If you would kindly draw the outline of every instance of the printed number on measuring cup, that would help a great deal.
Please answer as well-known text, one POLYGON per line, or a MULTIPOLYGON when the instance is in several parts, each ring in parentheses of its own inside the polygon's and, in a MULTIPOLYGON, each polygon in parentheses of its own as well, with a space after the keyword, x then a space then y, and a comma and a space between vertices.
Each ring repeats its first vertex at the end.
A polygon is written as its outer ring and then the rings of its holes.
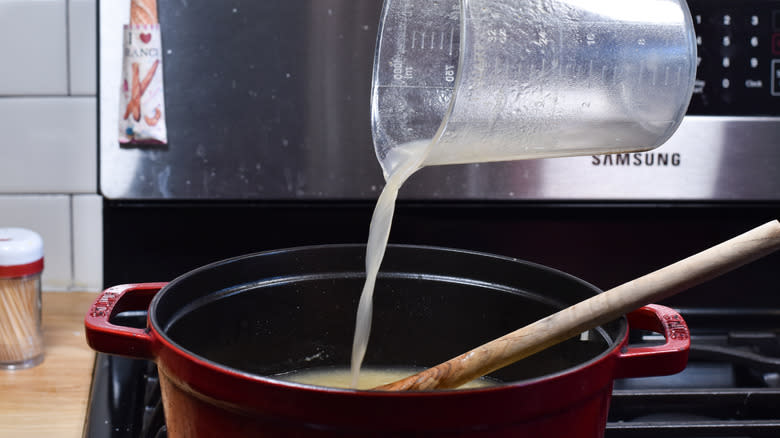
POLYGON ((404 66, 403 61, 397 58, 392 60, 391 64, 393 71, 393 78, 396 80, 412 79, 414 69, 410 66, 404 66))
POLYGON ((455 79, 455 66, 453 65, 445 65, 445 76, 444 78, 446 82, 453 82, 455 79))
POLYGON ((497 29, 488 29, 486 32, 487 41, 490 42, 506 43, 508 36, 507 30, 503 28, 497 29))

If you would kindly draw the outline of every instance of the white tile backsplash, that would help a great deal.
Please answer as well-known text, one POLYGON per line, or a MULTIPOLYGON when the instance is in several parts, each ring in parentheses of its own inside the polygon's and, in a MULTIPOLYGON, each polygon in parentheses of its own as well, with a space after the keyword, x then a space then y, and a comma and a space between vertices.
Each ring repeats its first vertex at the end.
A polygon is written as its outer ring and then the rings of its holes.
POLYGON ((41 235, 44 243, 44 269, 42 279, 44 290, 69 290, 72 281, 71 240, 71 215, 70 196, 64 195, 48 195, 26 196, 0 195, 0 227, 20 227, 30 229, 41 235))
POLYGON ((0 139, 0 193, 97 193, 97 144, 96 97, 27 97, 22 98, 0 98, 0 125, 3 133, 0 139))
POLYGON ((68 94, 67 65, 66 0, 0 0, 0 47, 2 51, 2 61, 0 65, 0 96, 39 95, 64 95, 68 94))
POLYGON ((71 95, 96 95, 96 34, 97 30, 96 19, 96 5, 95 0, 69 0, 68 5, 70 88, 71 95))
POLYGON ((73 227, 73 289, 93 291, 101 290, 103 285, 102 274, 102 197, 97 195, 75 195, 73 199, 72 207, 73 227))
POLYGON ((0 50, 4 54, 0 63, 0 195, 0 226, 21 226, 37 230, 44 239, 45 250, 44 289, 49 290, 99 290, 102 286, 102 198, 97 193, 97 120, 96 97, 97 35, 96 0, 0 0, 0 50))

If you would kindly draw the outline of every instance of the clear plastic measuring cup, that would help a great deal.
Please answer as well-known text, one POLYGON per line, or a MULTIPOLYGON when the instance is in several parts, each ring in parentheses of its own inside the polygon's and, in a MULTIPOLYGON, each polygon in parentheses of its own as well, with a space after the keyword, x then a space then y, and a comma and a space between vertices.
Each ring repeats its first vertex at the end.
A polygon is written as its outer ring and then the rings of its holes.
POLYGON ((402 160, 410 145, 425 145, 428 153, 422 165, 467 163, 650 150, 664 143, 680 125, 692 94, 696 68, 696 43, 690 12, 684 0, 385 0, 375 58, 371 110, 375 149, 386 176, 402 160))

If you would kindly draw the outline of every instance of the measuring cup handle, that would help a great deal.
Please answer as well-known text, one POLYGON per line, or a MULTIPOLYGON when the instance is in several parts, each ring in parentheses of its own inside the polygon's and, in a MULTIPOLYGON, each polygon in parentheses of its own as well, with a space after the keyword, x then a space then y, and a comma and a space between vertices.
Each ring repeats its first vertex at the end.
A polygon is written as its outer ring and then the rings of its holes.
POLYGON ((615 378, 659 376, 674 374, 683 370, 687 364, 690 345, 690 335, 687 325, 679 313, 665 306, 651 304, 632 312, 627 315, 630 329, 641 329, 653 331, 663 334, 666 341, 663 345, 647 347, 630 347, 619 354, 615 378))
POLYGON ((85 318, 85 326, 87 342, 90 347, 99 352, 143 359, 151 359, 153 355, 153 338, 150 334, 148 328, 142 329, 116 325, 110 322, 111 317, 121 312, 131 310, 147 310, 152 299, 160 289, 168 283, 144 283, 142 284, 130 284, 115 286, 104 290, 98 297, 89 310, 85 318))

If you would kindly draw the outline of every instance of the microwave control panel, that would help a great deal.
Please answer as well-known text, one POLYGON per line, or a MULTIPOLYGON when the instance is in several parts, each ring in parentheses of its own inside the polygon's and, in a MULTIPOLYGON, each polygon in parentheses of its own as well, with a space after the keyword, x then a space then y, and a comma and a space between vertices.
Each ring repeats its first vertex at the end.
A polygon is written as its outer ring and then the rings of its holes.
POLYGON ((754 0, 688 0, 697 37, 698 67, 694 93, 688 115, 720 115, 773 116, 780 115, 780 1, 754 0))

